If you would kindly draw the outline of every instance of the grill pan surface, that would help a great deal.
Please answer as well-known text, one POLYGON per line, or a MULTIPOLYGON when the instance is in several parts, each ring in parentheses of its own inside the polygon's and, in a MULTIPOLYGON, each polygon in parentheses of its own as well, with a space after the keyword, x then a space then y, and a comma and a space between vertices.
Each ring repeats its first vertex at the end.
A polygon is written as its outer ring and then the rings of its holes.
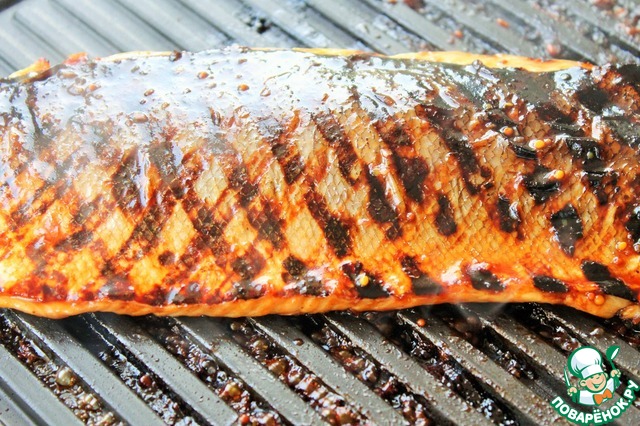
MULTIPOLYGON (((355 316, 340 313, 292 318, 272 317, 233 320, 206 318, 132 318, 107 314, 92 314, 56 321, 0 310, 0 421, 4 424, 181 424, 563 424, 548 402, 556 395, 566 395, 562 372, 569 352, 582 345, 591 345, 603 352, 612 344, 622 347, 615 362, 625 378, 640 381, 640 330, 616 320, 601 320, 564 308, 533 305, 471 305, 430 307, 398 312, 355 316)), ((640 55, 640 2, 633 0, 350 0, 27 0, 20 2, 0 0, 0 75, 5 76, 43 56, 55 63, 80 50, 97 57, 132 50, 200 50, 237 44, 259 47, 338 47, 371 50, 387 54, 419 50, 457 50, 585 60, 600 64, 610 61, 638 62, 640 55)), ((640 424, 640 405, 637 401, 621 418, 620 424, 640 424)))

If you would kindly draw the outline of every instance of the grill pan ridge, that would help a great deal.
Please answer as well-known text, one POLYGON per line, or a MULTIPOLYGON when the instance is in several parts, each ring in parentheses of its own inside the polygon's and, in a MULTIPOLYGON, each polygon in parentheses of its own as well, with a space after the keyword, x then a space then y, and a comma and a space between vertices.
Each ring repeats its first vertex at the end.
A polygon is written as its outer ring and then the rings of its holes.
MULTIPOLYGON (((270 317, 229 320, 212 318, 133 318, 93 313, 56 321, 5 310, 0 311, 0 423, 8 425, 39 424, 283 424, 563 424, 564 420, 547 403, 556 395, 564 395, 563 370, 569 352, 581 345, 591 345, 603 352, 612 344, 622 347, 616 361, 624 379, 640 380, 640 330, 617 320, 601 320, 566 308, 531 305, 468 305, 428 307, 396 312, 355 316, 341 313, 298 317, 270 317)), ((69 55, 83 50, 94 57, 135 50, 200 50, 237 44, 260 47, 334 47, 370 50, 390 54, 421 50, 456 50, 584 60, 599 64, 611 61, 638 62, 640 58, 640 2, 633 0, 351 0, 0 0, 0 75, 5 76, 43 56, 57 63, 69 55)), ((624 424, 640 424, 640 403, 636 402, 624 415, 624 424)))

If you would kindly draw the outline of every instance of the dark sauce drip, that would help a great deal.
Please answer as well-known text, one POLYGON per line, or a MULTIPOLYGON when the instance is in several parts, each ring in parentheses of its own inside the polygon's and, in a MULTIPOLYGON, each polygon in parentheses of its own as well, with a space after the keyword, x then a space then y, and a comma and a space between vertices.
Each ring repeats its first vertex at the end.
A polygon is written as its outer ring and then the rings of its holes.
POLYGON ((375 127, 384 143, 391 148, 394 166, 407 195, 412 199, 421 203, 424 199, 424 189, 423 184, 425 179, 428 174, 428 167, 425 161, 418 156, 412 157, 400 153, 399 147, 410 147, 413 145, 410 137, 400 122, 392 117, 386 120, 380 120, 376 122, 375 127))
POLYGON ((637 296, 633 290, 624 283, 621 279, 613 277, 606 266, 597 262, 589 261, 582 261, 581 268, 586 278, 598 284, 604 293, 610 295, 620 297, 624 299, 636 302, 637 300, 637 296))
POLYGON ((428 167, 425 161, 419 157, 404 157, 394 152, 393 157, 394 165, 400 177, 403 186, 408 197, 418 202, 422 202, 424 200, 425 194, 424 182, 428 174, 428 167))
POLYGON ((545 292, 558 293, 566 293, 569 291, 569 287, 563 282, 555 278, 543 275, 539 275, 533 277, 534 286, 540 290, 545 292))
POLYGON ((457 232, 457 226, 450 201, 445 194, 440 194, 438 197, 438 203, 439 209, 435 219, 435 223, 439 233, 446 236, 449 236, 457 232))
POLYGON ((436 295, 441 293, 443 289, 441 285, 435 281, 425 273, 420 270, 417 263, 414 258, 408 256, 404 256, 401 261, 402 268, 403 270, 411 280, 413 293, 417 295, 436 295))
POLYGON ((329 293, 318 276, 313 275, 308 269, 304 262, 293 256, 288 256, 283 262, 283 268, 287 271, 282 274, 282 280, 286 283, 285 290, 293 290, 296 294, 322 297, 328 295, 329 293))
POLYGON ((243 256, 237 258, 232 261, 231 264, 232 269, 244 280, 250 280, 257 276, 263 269, 266 263, 265 259, 262 256, 254 247, 250 247, 243 256))
POLYGON ((586 178, 589 187, 597 198, 600 205, 606 204, 612 194, 617 191, 617 174, 606 170, 603 148, 596 140, 584 137, 568 137, 564 140, 570 150, 571 154, 576 160, 580 162, 586 178))
POLYGON ((106 298, 114 300, 132 300, 135 296, 135 290, 125 277, 116 276, 111 277, 98 291, 98 299, 106 298))
POLYGON ((401 234, 398 217, 395 211, 386 198, 383 185, 380 180, 367 171, 366 170, 366 175, 369 186, 369 194, 368 211, 371 217, 378 223, 389 223, 390 225, 386 232, 386 237, 392 240, 399 238, 401 234))
POLYGON ((142 294, 137 294, 135 298, 136 301, 141 303, 146 304, 153 306, 161 306, 166 304, 168 294, 167 290, 164 286, 158 285, 154 285, 152 289, 142 294))
POLYGON ((482 72, 491 79, 490 70, 478 63, 475 64, 467 67, 444 67, 442 68, 445 85, 455 87, 467 99, 477 106, 482 106, 487 100, 488 85, 475 74, 482 72))
POLYGON ((256 283, 248 280, 243 280, 233 284, 232 288, 229 295, 233 299, 240 299, 245 300, 256 299, 261 297, 265 295, 266 290, 266 286, 260 283, 256 283))
POLYGON ((572 116, 564 113, 551 103, 544 103, 536 106, 535 109, 540 119, 546 122, 556 134, 563 134, 578 137, 584 136, 584 132, 581 127, 577 124, 572 116))
POLYGON ((140 158, 138 149, 132 149, 129 153, 123 160, 121 164, 112 177, 112 188, 113 196, 121 210, 129 214, 133 214, 146 206, 148 202, 148 195, 146 191, 148 176, 144 164, 144 159, 140 158))
POLYGON ((625 224, 625 227, 629 233, 630 237, 634 243, 634 249, 639 252, 640 244, 640 206, 627 205, 627 209, 628 213, 627 216, 627 220, 625 224))
POLYGON ((609 96, 605 91, 594 85, 594 83, 589 78, 576 92, 576 97, 579 102, 595 114, 601 114, 603 110, 609 103, 609 96))
POLYGON ((258 194, 259 188, 257 184, 250 181, 247 168, 245 164, 239 164, 231 170, 231 174, 227 177, 229 181, 230 188, 238 191, 238 196, 241 207, 247 207, 258 194))
POLYGON ((472 285, 475 289, 485 291, 501 292, 505 289, 505 285, 498 279, 498 277, 488 270, 484 268, 469 267, 466 272, 470 279, 472 285))
POLYGON ((356 182, 351 175, 351 170, 354 164, 358 161, 358 157, 346 133, 340 124, 331 113, 326 112, 317 114, 313 116, 313 120, 323 136, 329 143, 336 153, 338 158, 338 166, 341 174, 346 181, 352 185, 356 182))
POLYGON ((624 145, 636 150, 640 149, 640 124, 632 121, 627 116, 603 116, 602 120, 607 123, 608 128, 610 129, 614 137, 624 145))
POLYGON ((506 127, 516 128, 516 123, 508 117, 506 113, 502 110, 498 108, 490 108, 485 111, 484 110, 482 115, 486 116, 486 121, 492 124, 494 128, 500 129, 506 127))
POLYGON ((351 252, 351 237, 349 231, 349 226, 336 217, 331 214, 326 204, 321 195, 314 191, 313 186, 306 194, 305 199, 310 212, 323 231, 326 239, 336 255, 340 258, 344 257, 351 252))
POLYGON ((163 193, 156 192, 150 201, 152 203, 143 210, 142 217, 138 218, 136 225, 128 239, 122 247, 120 251, 119 255, 128 260, 136 260, 140 259, 150 251, 156 244, 160 236, 162 230, 167 221, 171 216, 176 201, 168 189, 163 193))
POLYGON ((281 125, 275 118, 269 117, 257 121, 261 134, 271 148, 271 152, 280 164, 282 168, 286 183, 289 185, 293 184, 304 170, 304 165, 299 154, 296 151, 294 143, 289 139, 289 135, 286 128, 281 125))
POLYGON ((435 129, 439 132, 449 150, 453 153, 457 160, 466 187, 470 194, 474 195, 478 193, 480 188, 472 182, 471 175, 481 172, 478 161, 465 135, 455 129, 453 115, 455 111, 432 105, 421 105, 416 106, 415 110, 418 117, 432 124, 435 129))
MULTIPOLYGON (((517 124, 507 116, 507 115, 503 110, 496 108, 491 108, 479 115, 479 118, 482 118, 484 122, 489 123, 495 129, 509 128, 513 129, 517 128, 517 124)), ((531 148, 525 138, 521 136, 513 136, 507 138, 510 149, 514 152, 517 157, 528 160, 533 160, 537 159, 537 153, 535 149, 531 148)))
POLYGON ((390 297, 390 294, 384 288, 382 280, 368 272, 364 270, 362 263, 358 261, 354 262, 348 262, 342 265, 342 271, 351 281, 354 285, 354 288, 360 298, 374 299, 390 297))
POLYGON ((222 254, 222 248, 226 246, 223 236, 224 230, 227 224, 226 222, 216 220, 210 211, 204 207, 199 207, 197 210, 197 217, 191 221, 195 229, 198 233, 198 237, 205 246, 210 248, 214 254, 222 254))
POLYGON ((500 194, 496 205, 496 209, 498 216, 500 229, 505 232, 511 233, 518 230, 521 223, 521 219, 518 211, 515 205, 508 199, 506 195, 500 194))
POLYGON ((570 256, 574 255, 576 242, 583 237, 583 226, 581 218, 573 205, 567 204, 564 208, 551 215, 550 221, 552 225, 558 242, 563 251, 570 256))
POLYGON ((92 230, 83 229, 76 232, 71 235, 70 236, 59 241, 54 245, 55 250, 65 252, 74 251, 80 249, 93 240, 94 236, 92 230))
POLYGON ((410 137, 399 120, 394 117, 390 117, 382 120, 377 120, 375 123, 375 127, 381 138, 389 147, 412 146, 412 142, 410 137))
POLYGON ((158 171, 161 177, 163 186, 171 188, 175 198, 179 199, 183 197, 187 187, 181 179, 178 178, 182 175, 182 156, 176 156, 173 150, 175 145, 168 141, 152 146, 149 152, 149 157, 152 163, 158 171))
POLYGON ((537 160, 537 153, 535 149, 531 148, 524 138, 509 138, 509 146, 517 157, 527 160, 537 160))
POLYGON ((523 183, 525 187, 532 196, 537 204, 543 203, 559 190, 559 182, 551 178, 551 170, 544 166, 538 164, 532 173, 525 175, 523 183))
POLYGON ((282 219, 280 219, 280 213, 279 208, 272 203, 268 202, 264 199, 260 199, 263 206, 261 210, 254 208, 249 208, 247 212, 247 218, 252 227, 257 230, 260 237, 269 241, 277 249, 281 249, 286 241, 282 229, 282 219))
POLYGON ((635 88, 636 91, 640 91, 640 73, 640 67, 636 64, 625 64, 614 67, 623 84, 628 84, 635 88))

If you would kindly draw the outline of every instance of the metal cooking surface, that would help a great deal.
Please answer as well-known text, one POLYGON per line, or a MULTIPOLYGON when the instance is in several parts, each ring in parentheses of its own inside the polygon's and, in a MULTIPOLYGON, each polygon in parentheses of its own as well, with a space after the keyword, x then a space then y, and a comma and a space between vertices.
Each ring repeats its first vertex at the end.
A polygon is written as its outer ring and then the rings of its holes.
MULTIPOLYGON (((133 318, 104 314, 89 314, 56 322, 10 311, 0 311, 0 422, 7 424, 194 424, 360 424, 453 423, 464 424, 553 424, 563 422, 547 403, 556 395, 566 395, 562 375, 567 355, 580 345, 590 344, 602 351, 614 343, 622 348, 616 362, 625 378, 640 379, 640 330, 616 320, 605 321, 563 308, 532 305, 433 307, 356 317, 345 314, 245 319, 177 318, 133 318)), ((27 0, 19 2, 0 0, 0 75, 7 75, 43 56, 55 63, 80 50, 97 57, 128 50, 199 50, 230 45, 336 47, 367 49, 389 54, 425 49, 501 52, 543 57, 558 57, 594 61, 637 61, 640 54, 640 2, 591 0, 357 0, 353 1, 299 0, 27 0)), ((624 415, 624 424, 640 424, 640 405, 637 401, 624 415)))

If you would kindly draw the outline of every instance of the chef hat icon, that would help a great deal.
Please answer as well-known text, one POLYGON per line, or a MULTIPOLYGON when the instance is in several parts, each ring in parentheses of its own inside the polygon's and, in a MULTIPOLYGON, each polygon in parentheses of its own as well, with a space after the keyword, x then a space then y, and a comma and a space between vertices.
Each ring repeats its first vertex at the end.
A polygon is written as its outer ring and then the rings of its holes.
POLYGON ((583 347, 573 351, 568 360, 568 368, 572 375, 581 379, 586 379, 594 374, 603 373, 604 371, 602 367, 602 356, 597 350, 591 347, 583 347))

